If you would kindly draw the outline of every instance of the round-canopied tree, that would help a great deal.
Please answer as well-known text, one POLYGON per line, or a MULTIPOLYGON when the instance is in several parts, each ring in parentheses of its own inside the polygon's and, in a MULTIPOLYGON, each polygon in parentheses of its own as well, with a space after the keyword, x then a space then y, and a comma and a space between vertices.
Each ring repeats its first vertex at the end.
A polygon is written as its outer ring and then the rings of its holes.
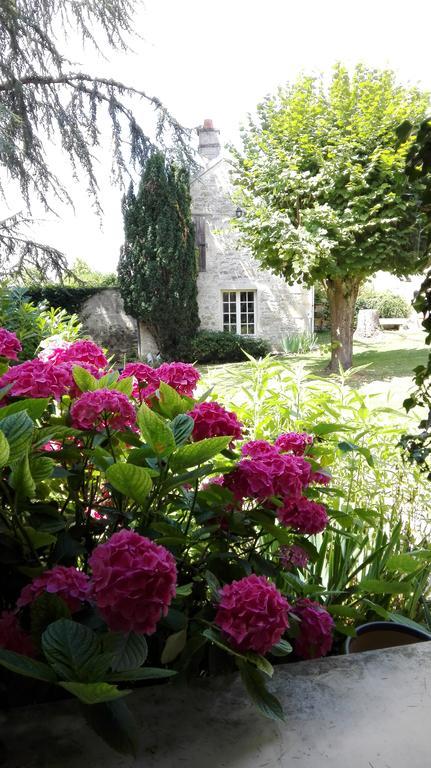
POLYGON ((125 243, 120 256, 118 271, 120 288, 126 311, 145 324, 154 337, 162 354, 169 358, 188 356, 190 342, 197 330, 199 323, 197 299, 197 271, 194 229, 190 207, 189 174, 186 168, 168 161, 161 152, 154 152, 146 163, 136 196, 131 187, 123 202, 125 243))
POLYGON ((237 221, 244 241, 261 264, 282 276, 290 283, 298 281, 308 286, 323 283, 329 300, 332 344, 331 370, 350 367, 352 363, 354 308, 360 285, 371 275, 381 269, 403 277, 420 271, 428 262, 428 239, 422 233, 424 216, 417 203, 421 180, 408 178, 403 171, 410 143, 397 140, 396 128, 407 118, 415 122, 423 117, 429 105, 428 94, 396 84, 393 72, 371 70, 359 65, 351 76, 343 66, 337 65, 328 86, 320 79, 304 76, 258 106, 256 119, 251 118, 242 132, 242 149, 234 152, 236 167, 234 174, 238 202, 244 213, 237 221))

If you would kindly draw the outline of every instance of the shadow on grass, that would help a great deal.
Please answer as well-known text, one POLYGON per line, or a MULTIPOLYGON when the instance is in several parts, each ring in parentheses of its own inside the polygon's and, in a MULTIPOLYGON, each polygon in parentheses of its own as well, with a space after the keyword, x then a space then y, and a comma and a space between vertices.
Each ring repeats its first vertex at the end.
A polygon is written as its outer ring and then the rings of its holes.
MULTIPOLYGON (((367 365, 367 369, 358 372, 353 378, 358 382, 369 382, 377 380, 389 380, 395 377, 413 377, 413 369, 417 366, 425 363, 428 356, 428 349, 408 348, 387 349, 381 350, 377 348, 370 349, 366 344, 355 344, 355 347, 362 346, 367 348, 362 352, 355 352, 353 358, 353 367, 367 365)), ((330 357, 328 353, 325 357, 314 358, 310 357, 306 360, 307 368, 316 375, 322 376, 329 375, 327 369, 330 357)))

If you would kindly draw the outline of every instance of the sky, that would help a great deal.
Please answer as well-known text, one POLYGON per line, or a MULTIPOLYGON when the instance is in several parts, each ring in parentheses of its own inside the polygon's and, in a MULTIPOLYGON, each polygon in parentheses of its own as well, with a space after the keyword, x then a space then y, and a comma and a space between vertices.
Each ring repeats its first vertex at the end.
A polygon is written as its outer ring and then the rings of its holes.
MULTIPOLYGON (((238 140, 239 126, 266 94, 275 92, 278 87, 296 78, 299 73, 328 73, 338 60, 352 68, 358 62, 377 67, 392 67, 403 83, 410 83, 431 90, 431 68, 429 64, 429 31, 431 24, 431 3, 427 0, 417 0, 411 5, 397 0, 259 0, 146 0, 140 4, 135 19, 135 29, 139 36, 131 41, 133 51, 126 54, 104 50, 105 58, 100 57, 91 49, 83 50, 72 38, 67 42, 81 70, 114 78, 158 96, 183 125, 192 128, 202 124, 205 118, 211 118, 221 133, 222 143, 238 140)), ((64 251, 71 263, 77 257, 85 259, 93 267, 106 272, 115 269, 122 240, 121 191, 112 187, 109 177, 109 139, 98 161, 103 213, 100 221, 94 214, 84 188, 75 187, 72 191, 76 209, 61 209, 57 218, 44 216, 39 225, 38 234, 64 251)), ((56 160, 62 162, 57 150, 56 160)))

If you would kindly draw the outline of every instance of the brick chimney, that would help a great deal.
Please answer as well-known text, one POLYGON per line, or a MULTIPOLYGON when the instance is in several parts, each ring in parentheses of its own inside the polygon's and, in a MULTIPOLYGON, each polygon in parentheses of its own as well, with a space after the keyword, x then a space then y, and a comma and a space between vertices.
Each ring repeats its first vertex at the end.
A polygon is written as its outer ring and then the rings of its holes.
POLYGON ((208 160, 211 160, 215 158, 221 153, 221 147, 219 137, 219 131, 214 128, 212 119, 206 119, 204 122, 203 127, 199 127, 197 131, 199 139, 199 144, 198 151, 200 155, 208 160))

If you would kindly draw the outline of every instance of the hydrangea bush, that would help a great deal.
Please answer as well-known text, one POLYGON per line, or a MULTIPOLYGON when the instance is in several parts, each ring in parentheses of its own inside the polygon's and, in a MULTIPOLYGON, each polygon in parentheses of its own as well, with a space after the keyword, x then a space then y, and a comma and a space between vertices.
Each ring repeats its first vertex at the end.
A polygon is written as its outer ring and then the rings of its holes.
POLYGON ((281 433, 273 441, 251 440, 236 414, 208 397, 196 397, 199 373, 192 365, 175 361, 152 368, 142 363, 128 363, 121 372, 111 369, 104 351, 88 340, 46 346, 37 358, 18 364, 19 340, 5 329, 0 329, 0 352, 8 366, 0 378, 1 555, 0 660, 7 683, 13 686, 15 673, 59 687, 80 699, 96 731, 119 751, 134 751, 133 719, 123 700, 131 686, 176 675, 197 676, 239 669, 247 690, 265 715, 281 720, 281 706, 266 686, 274 665, 293 652, 296 658, 313 658, 331 651, 334 623, 324 606, 303 596, 308 560, 318 555, 312 538, 327 527, 330 515, 322 499, 327 498, 329 475, 321 465, 324 443, 309 433, 281 433))

